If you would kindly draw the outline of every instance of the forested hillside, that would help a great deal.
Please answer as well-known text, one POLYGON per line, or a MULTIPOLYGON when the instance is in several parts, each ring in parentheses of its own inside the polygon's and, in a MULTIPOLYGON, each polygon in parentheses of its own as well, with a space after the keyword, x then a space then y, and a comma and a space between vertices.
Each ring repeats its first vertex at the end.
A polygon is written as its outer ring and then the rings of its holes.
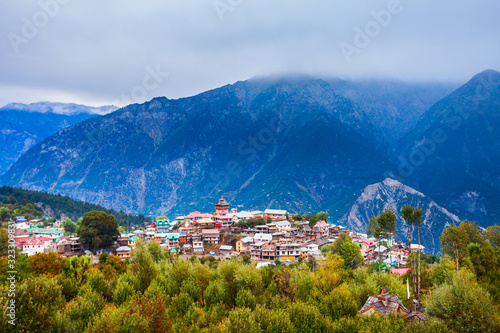
POLYGON ((42 217, 42 209, 51 217, 57 217, 64 215, 75 221, 81 217, 86 213, 92 211, 102 211, 114 216, 120 225, 129 228, 133 226, 138 227, 143 227, 146 223, 150 221, 150 217, 138 216, 115 211, 98 205, 72 199, 66 196, 49 194, 49 193, 34 191, 11 187, 3 186, 0 189, 0 207, 4 207, 4 211, 9 210, 9 213, 2 214, 0 217, 2 221, 6 221, 11 218, 21 215, 31 218, 42 217))

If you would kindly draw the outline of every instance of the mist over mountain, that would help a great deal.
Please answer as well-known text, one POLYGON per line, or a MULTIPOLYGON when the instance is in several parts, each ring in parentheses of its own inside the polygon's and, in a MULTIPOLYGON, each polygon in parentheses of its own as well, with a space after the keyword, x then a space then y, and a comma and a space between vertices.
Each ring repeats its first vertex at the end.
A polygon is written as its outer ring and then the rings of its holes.
POLYGON ((20 103, 10 103, 0 109, 0 111, 6 110, 11 111, 17 110, 18 111, 25 111, 39 113, 49 113, 66 115, 87 114, 94 114, 101 115, 105 114, 110 113, 118 109, 118 107, 111 105, 96 107, 72 103, 46 102, 37 102, 35 103, 26 104, 20 103))
MULTIPOLYGON (((486 70, 455 91, 449 84, 422 84, 381 81, 348 82, 336 79, 326 80, 302 76, 257 78, 221 87, 192 97, 175 100, 160 97, 143 104, 135 104, 62 130, 26 152, 0 180, 3 184, 59 193, 127 212, 150 214, 185 214, 195 209, 211 211, 214 203, 222 194, 232 203, 248 209, 281 208, 300 213, 328 210, 332 221, 343 219, 356 228, 380 207, 380 199, 374 198, 351 216, 353 206, 368 186, 382 182, 389 177, 420 193, 410 200, 430 212, 425 224, 428 229, 442 230, 443 225, 456 221, 455 217, 474 219, 485 226, 499 221, 494 203, 498 201, 498 147, 500 143, 497 123, 499 98, 497 72, 486 70), (445 142, 436 145, 421 165, 405 165, 402 161, 414 161, 410 158, 438 128, 444 127, 442 120, 447 109, 469 114, 456 129, 447 128, 445 142)), ((406 189, 390 197, 399 206, 408 196, 406 189)))
POLYGON ((37 143, 54 134, 61 129, 75 124, 103 113, 108 113, 117 109, 113 106, 106 106, 97 108, 82 105, 61 103, 40 102, 30 104, 12 103, 0 108, 0 174, 6 172, 11 165, 24 153, 37 143))

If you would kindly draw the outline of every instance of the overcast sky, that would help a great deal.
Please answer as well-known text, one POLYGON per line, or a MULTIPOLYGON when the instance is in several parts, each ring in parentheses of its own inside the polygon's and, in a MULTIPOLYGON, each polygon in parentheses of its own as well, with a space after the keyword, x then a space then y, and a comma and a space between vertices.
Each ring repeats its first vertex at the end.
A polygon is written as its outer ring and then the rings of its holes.
POLYGON ((122 106, 132 102, 142 102, 157 96, 176 98, 192 95, 230 83, 261 75, 288 73, 299 73, 346 78, 387 77, 405 80, 419 80, 465 82, 473 75, 487 68, 500 70, 500 0, 475 1, 465 0, 363 0, 164 0, 158 1, 104 0, 0 0, 0 106, 13 102, 29 103, 39 101, 72 102, 93 105, 113 104, 122 106))

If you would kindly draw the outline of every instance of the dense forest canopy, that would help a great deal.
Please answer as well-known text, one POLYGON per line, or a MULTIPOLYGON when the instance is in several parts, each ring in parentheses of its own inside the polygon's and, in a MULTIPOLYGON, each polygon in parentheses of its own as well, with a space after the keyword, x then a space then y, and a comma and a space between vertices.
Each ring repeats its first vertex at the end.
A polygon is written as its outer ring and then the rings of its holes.
MULTIPOLYGON (((323 250, 324 260, 304 260, 288 265, 276 260, 273 265, 259 268, 244 256, 227 260, 216 259, 212 256, 183 258, 162 249, 157 242, 142 243, 138 240, 130 258, 125 261, 116 256, 103 253, 99 258, 99 263, 92 265, 89 256, 64 258, 54 253, 40 253, 30 257, 20 256, 16 262, 16 326, 8 325, 9 287, 7 257, 0 257, 0 296, 3 309, 0 313, 0 331, 5 332, 292 332, 496 332, 500 329, 499 306, 500 302, 499 229, 497 225, 481 233, 472 222, 463 222, 456 231, 453 225, 443 233, 442 241, 448 241, 451 232, 455 238, 473 240, 463 251, 462 244, 454 243, 460 249, 448 248, 449 255, 441 256, 436 264, 431 256, 422 255, 421 295, 425 320, 413 325, 408 325, 404 316, 397 315, 361 317, 357 314, 369 296, 379 294, 382 286, 387 286, 387 292, 398 295, 404 306, 409 308, 416 297, 411 273, 401 276, 392 274, 387 270, 379 271, 376 265, 364 266, 359 255, 359 248, 353 247, 348 235, 343 235, 334 243, 323 250), (411 296, 407 298, 407 282, 411 287, 411 296), (458 266, 455 255, 459 255, 458 266)), ((6 237, 0 237, 0 242, 5 242, 6 237)))

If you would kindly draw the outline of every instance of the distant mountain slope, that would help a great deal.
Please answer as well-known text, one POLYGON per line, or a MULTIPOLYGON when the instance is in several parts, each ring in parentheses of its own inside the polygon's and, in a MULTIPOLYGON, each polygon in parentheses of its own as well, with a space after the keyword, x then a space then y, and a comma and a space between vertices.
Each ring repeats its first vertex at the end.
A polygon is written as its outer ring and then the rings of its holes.
POLYGON ((467 218, 488 224, 500 222, 500 128, 500 73, 492 70, 488 70, 474 76, 471 80, 448 96, 438 102, 427 112, 413 129, 399 142, 399 175, 407 179, 408 183, 444 204, 455 213, 467 218))
POLYGON ((371 120, 379 136, 388 144, 388 149, 391 150, 395 148, 398 140, 413 128, 423 114, 435 103, 446 96, 458 87, 457 85, 441 83, 411 83, 392 80, 373 80, 353 81, 335 80, 331 82, 337 93, 355 102, 360 108, 371 120))
POLYGON ((113 106, 93 107, 75 104, 40 102, 30 104, 12 103, 0 108, 0 174, 6 172, 11 165, 18 159, 20 155, 39 142, 63 128, 73 125, 89 118, 116 110, 117 108, 113 106))
POLYGON ((355 193, 370 183, 381 180, 379 176, 393 169, 393 165, 374 148, 376 137, 372 124, 355 103, 335 93, 332 85, 324 81, 307 78, 293 78, 272 80, 251 80, 230 85, 189 98, 174 100, 158 98, 141 105, 135 104, 99 118, 95 118, 61 131, 38 145, 21 157, 2 179, 4 184, 61 193, 77 198, 130 212, 141 212, 147 214, 155 212, 184 213, 193 209, 213 209, 213 203, 223 192, 232 202, 258 207, 268 204, 298 212, 330 209, 334 217, 340 217, 355 198, 355 193))
POLYGON ((351 83, 339 80, 321 80, 303 76, 258 78, 225 86, 192 97, 175 100, 156 98, 147 103, 130 105, 113 113, 91 119, 61 131, 40 143, 24 154, 0 180, 4 184, 65 194, 79 199, 130 212, 148 214, 184 214, 194 210, 212 210, 214 202, 223 194, 234 204, 259 209, 271 207, 304 213, 328 209, 331 220, 347 218, 348 212, 365 187, 390 177, 424 193, 455 215, 476 221, 485 226, 500 222, 498 166, 500 142, 498 116, 499 97, 497 72, 486 71, 439 101, 422 114, 424 108, 445 93, 449 86, 438 84, 435 92, 431 86, 380 82, 351 83), (424 139, 436 137, 436 128, 446 138, 427 151, 424 139), (413 154, 423 151, 424 161, 415 161, 413 154), (390 142, 406 132, 397 145, 390 142), (457 115, 464 118, 457 124, 457 115), (408 166, 400 161, 414 163, 408 166))
MULTIPOLYGON (((355 230, 359 232, 366 232, 366 226, 370 218, 377 215, 386 209, 392 208, 397 217, 397 231, 398 239, 407 242, 408 238, 408 232, 406 224, 400 215, 401 208, 408 204, 414 207, 419 207, 423 210, 423 214, 421 230, 421 242, 426 248, 426 253, 437 253, 440 249, 439 237, 446 226, 458 223, 460 221, 458 217, 437 204, 432 200, 421 193, 393 179, 388 178, 381 182, 367 186, 351 208, 345 222, 351 230, 355 230)), ((415 228, 413 242, 417 243, 417 232, 415 228)))

